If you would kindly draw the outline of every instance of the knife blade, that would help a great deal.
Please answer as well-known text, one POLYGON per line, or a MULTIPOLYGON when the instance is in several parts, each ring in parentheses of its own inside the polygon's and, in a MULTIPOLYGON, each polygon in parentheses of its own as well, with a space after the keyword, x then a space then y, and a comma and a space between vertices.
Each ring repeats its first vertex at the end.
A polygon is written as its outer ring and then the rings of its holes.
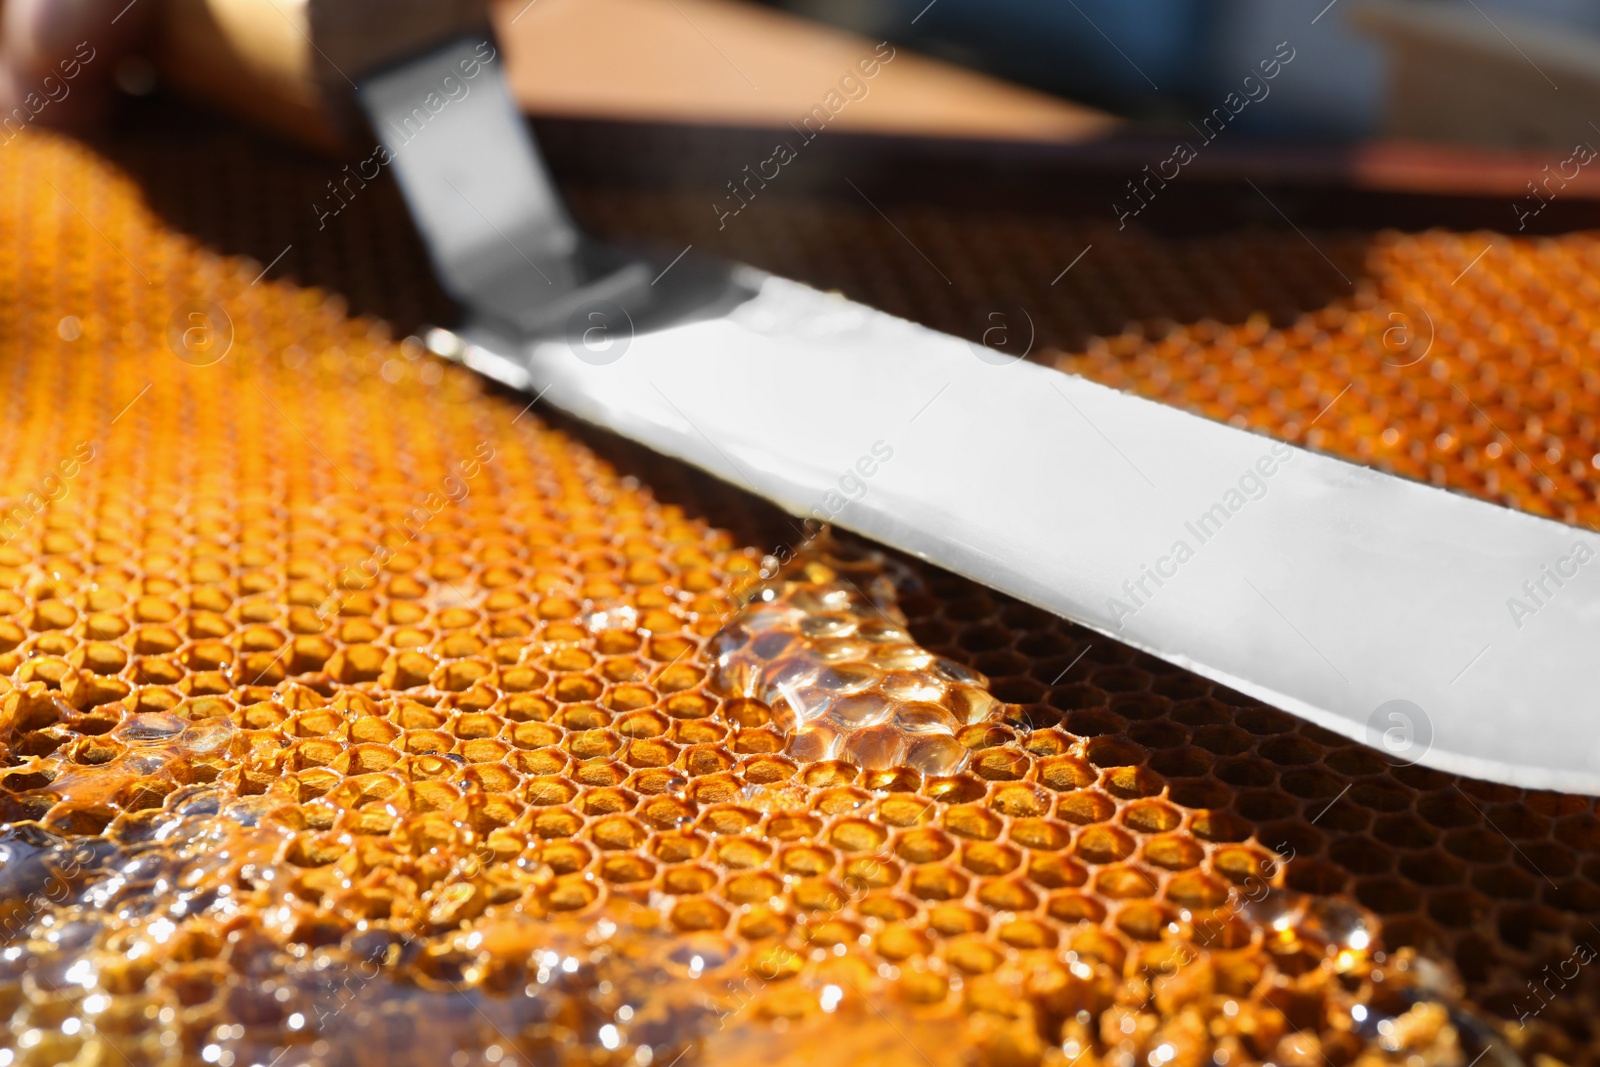
POLYGON ((801 516, 831 523, 927 560, 1376 748, 1391 759, 1520 786, 1600 793, 1600 739, 1592 730, 1598 661, 1590 654, 1600 621, 1600 536, 1362 467, 1116 391, 1031 362, 998 360, 990 350, 752 268, 691 261, 654 270, 609 253, 562 258, 586 242, 567 218, 496 67, 418 126, 427 93, 459 74, 472 41, 461 41, 364 80, 358 96, 384 142, 444 285, 469 309, 464 325, 430 335, 435 350, 595 424, 697 466, 801 516))

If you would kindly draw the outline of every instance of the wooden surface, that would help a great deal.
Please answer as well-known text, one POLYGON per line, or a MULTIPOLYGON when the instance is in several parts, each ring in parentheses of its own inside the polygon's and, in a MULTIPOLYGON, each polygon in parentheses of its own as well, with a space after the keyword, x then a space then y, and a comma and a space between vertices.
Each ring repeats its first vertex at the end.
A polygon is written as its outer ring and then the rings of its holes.
MULTIPOLYGON (((779 11, 736 0, 501 0, 494 8, 496 27, 506 49, 513 90, 523 108, 535 114, 684 123, 781 127, 798 122, 866 58, 872 57, 879 43, 779 11)), ((842 106, 829 127, 849 131, 979 139, 1068 142, 1093 138, 1120 125, 1110 115, 900 48, 876 76, 864 82, 867 94, 842 106)))

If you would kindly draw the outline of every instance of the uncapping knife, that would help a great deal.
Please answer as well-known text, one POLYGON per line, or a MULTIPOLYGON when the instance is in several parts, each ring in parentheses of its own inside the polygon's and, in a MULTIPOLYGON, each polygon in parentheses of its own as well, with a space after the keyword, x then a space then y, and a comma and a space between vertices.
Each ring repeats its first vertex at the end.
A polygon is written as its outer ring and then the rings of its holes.
POLYGON ((430 335, 434 350, 593 423, 698 466, 802 516, 826 520, 964 575, 1412 763, 1527 787, 1600 794, 1600 656, 1600 536, 1372 470, 1176 410, 1026 361, 997 361, 987 349, 750 267, 641 261, 589 241, 570 220, 507 90, 490 38, 478 32, 357 77, 359 103, 384 146, 443 284, 467 309, 459 327, 430 335), (1507 609, 1531 582, 1547 592, 1531 617, 1507 609))

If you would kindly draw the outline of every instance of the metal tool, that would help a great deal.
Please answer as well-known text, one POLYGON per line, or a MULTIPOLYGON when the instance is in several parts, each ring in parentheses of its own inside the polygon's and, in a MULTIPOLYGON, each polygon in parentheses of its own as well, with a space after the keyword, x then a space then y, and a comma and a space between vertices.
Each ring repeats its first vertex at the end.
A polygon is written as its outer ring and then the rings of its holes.
POLYGON ((435 350, 596 424, 692 463, 800 515, 837 524, 940 565, 1387 752, 1391 759, 1526 786, 1600 793, 1596 638, 1600 638, 1600 536, 1332 459, 996 353, 755 269, 691 261, 647 264, 596 245, 574 227, 494 64, 469 37, 364 80, 358 95, 392 162, 444 285, 468 309, 465 323, 430 339, 435 350), (475 58, 484 70, 463 81, 475 58))

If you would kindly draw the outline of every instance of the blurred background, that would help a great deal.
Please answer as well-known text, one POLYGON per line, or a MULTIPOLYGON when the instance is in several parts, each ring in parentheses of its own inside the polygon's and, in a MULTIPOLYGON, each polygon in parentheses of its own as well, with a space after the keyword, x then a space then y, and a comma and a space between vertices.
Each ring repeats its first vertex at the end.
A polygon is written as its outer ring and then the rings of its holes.
POLYGON ((1557 133, 1535 115, 1518 124, 1510 113, 1520 106, 1538 111, 1555 105, 1558 92, 1574 98, 1574 107, 1592 101, 1600 68, 1600 4, 1586 0, 1137 0, 774 0, 788 10, 906 45, 1124 116, 1177 126, 1207 113, 1280 42, 1288 41, 1296 52, 1291 76, 1272 86, 1273 106, 1241 112, 1236 129, 1262 135, 1354 139, 1383 133, 1442 134, 1457 127, 1450 117, 1423 115, 1428 77, 1436 90, 1489 80, 1506 113, 1475 117, 1478 130, 1461 129, 1462 137, 1516 144, 1540 143, 1557 133), (1413 63, 1425 68, 1412 78, 1402 68, 1413 63))
MULTIPOLYGON (((780 116, 785 88, 801 75, 828 27, 952 64, 945 77, 917 81, 917 92, 841 120, 842 126, 1052 140, 1105 132, 1104 126, 1049 102, 1069 102, 1151 132, 1192 130, 1282 46, 1292 59, 1264 96, 1229 121, 1229 136, 1346 143, 1383 136, 1519 148, 1566 147, 1593 135, 1588 110, 1600 87, 1600 5, 1586 0, 933 0, 763 0, 769 11, 801 16, 784 26, 723 0, 595 0, 581 9, 569 0, 511 0, 501 29, 522 46, 539 50, 547 76, 525 75, 526 102, 534 111, 614 111, 631 78, 652 85, 653 100, 628 105, 663 118, 699 86, 700 99, 679 114, 703 121, 762 121, 780 116), (540 27, 566 28, 594 24, 596 34, 551 34, 539 45, 540 27), (994 76, 998 85, 958 78, 955 68, 994 76), (611 85, 594 85, 601 70, 611 85)), ((803 111, 820 87, 796 87, 787 104, 803 111)))

